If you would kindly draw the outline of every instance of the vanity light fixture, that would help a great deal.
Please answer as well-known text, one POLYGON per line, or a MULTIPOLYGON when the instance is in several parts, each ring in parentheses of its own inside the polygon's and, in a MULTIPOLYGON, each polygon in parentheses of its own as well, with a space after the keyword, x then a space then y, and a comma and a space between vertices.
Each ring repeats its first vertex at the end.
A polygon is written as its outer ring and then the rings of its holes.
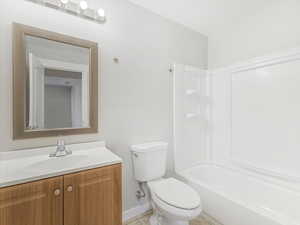
POLYGON ((99 8, 97 12, 99 17, 104 18, 105 18, 105 13, 104 9, 100 8, 99 8))
POLYGON ((85 10, 89 7, 88 6, 87 2, 83 0, 84 1, 80 1, 80 8, 83 10, 85 10))
POLYGON ((79 3, 78 0, 25 0, 33 3, 48 7, 54 9, 76 16, 93 21, 97 23, 102 23, 106 22, 106 18, 104 9, 100 8, 99 9, 95 9, 89 8, 88 2, 84 0, 81 0, 79 3))
POLYGON ((69 1, 70 0, 60 0, 62 4, 66 5, 69 1))

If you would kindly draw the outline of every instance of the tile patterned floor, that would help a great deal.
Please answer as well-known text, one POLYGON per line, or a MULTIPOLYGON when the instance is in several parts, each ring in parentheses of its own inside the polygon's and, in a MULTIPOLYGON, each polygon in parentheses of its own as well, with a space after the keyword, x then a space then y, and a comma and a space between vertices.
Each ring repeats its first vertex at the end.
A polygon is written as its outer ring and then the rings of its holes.
MULTIPOLYGON (((150 212, 149 212, 140 217, 138 217, 129 221, 124 224, 126 225, 150 225, 149 220, 150 217, 152 213, 150 212)), ((190 222, 190 225, 222 225, 220 224, 212 221, 212 220, 207 218, 207 216, 201 216, 190 222)))

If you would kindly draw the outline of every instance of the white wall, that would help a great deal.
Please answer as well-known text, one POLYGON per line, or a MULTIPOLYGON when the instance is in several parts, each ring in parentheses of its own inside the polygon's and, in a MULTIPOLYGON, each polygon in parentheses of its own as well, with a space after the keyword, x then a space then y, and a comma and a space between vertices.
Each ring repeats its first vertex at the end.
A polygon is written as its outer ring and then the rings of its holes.
POLYGON ((65 137, 68 143, 98 140, 106 140, 108 145, 112 149, 124 159, 124 194, 125 210, 138 205, 135 196, 136 184, 132 175, 131 162, 128 145, 135 143, 156 140, 165 140, 171 142, 171 76, 167 69, 175 62, 194 65, 203 68, 207 68, 207 38, 182 26, 178 25, 123 0, 89 0, 90 5, 101 6, 106 10, 108 16, 106 24, 101 25, 21 0, 5 0, 1 2, 0 13, 0 101, 0 135, 1 151, 55 144, 56 138, 41 138, 29 140, 17 141, 12 141, 12 22, 17 22, 93 41, 98 42, 100 50, 99 69, 101 73, 101 105, 101 120, 99 124, 102 128, 99 134, 65 137), (113 62, 114 57, 120 58, 119 65, 113 62))
POLYGON ((213 132, 212 141, 212 147, 213 159, 218 162, 226 164, 230 162, 231 140, 230 134, 231 132, 231 90, 231 74, 222 72, 222 69, 235 64, 239 62, 243 62, 253 58, 271 54, 291 49, 291 48, 300 47, 300 28, 299 24, 300 18, 300 2, 295 0, 280 0, 276 1, 270 1, 266 8, 261 8, 256 14, 238 21, 234 24, 224 26, 222 30, 218 31, 213 35, 209 37, 209 68, 218 70, 212 76, 212 95, 213 99, 212 112, 213 123, 212 128, 213 132))
POLYGON ((235 23, 228 24, 224 24, 220 30, 215 31, 213 35, 209 36, 209 68, 212 69, 219 68, 234 63, 270 53, 300 46, 300 25, 299 27, 300 16, 299 12, 300 8, 300 1, 296 0, 268 0, 269 4, 262 4, 262 8, 255 10, 249 9, 256 13, 248 17, 236 19, 235 23))

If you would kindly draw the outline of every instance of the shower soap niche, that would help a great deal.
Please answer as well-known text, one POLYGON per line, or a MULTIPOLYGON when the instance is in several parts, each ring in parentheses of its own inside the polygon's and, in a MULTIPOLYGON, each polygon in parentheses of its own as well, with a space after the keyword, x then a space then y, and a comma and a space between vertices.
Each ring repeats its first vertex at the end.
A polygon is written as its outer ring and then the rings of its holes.
POLYGON ((186 113, 185 115, 186 119, 188 119, 195 118, 200 116, 200 113, 186 113))
POLYGON ((194 89, 189 89, 187 90, 186 91, 186 95, 190 95, 199 94, 198 90, 194 89))

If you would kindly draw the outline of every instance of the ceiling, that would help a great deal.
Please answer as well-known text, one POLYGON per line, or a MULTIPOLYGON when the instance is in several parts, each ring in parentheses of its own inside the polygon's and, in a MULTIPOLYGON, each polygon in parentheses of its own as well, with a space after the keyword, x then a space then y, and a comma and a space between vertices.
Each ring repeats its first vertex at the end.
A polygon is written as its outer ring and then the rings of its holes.
POLYGON ((162 16, 187 26, 201 33, 208 35, 213 34, 222 26, 230 25, 240 20, 245 17, 253 15, 258 11, 274 2, 282 1, 284 0, 128 0, 134 3, 154 12, 162 16))

